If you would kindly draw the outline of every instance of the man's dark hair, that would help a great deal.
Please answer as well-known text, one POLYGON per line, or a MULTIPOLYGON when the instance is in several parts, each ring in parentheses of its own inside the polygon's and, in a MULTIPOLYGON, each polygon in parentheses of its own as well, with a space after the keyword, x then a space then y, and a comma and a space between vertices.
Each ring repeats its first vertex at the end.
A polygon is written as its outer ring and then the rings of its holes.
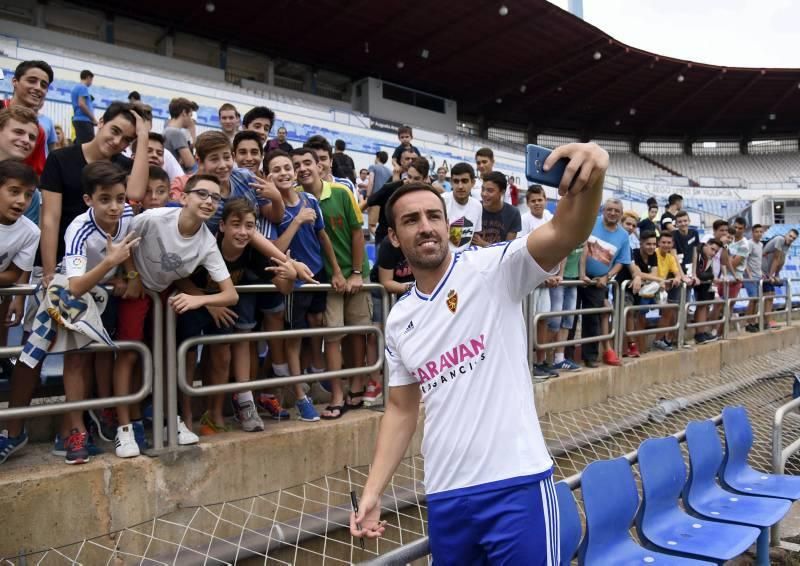
POLYGON ((234 198, 225 203, 222 213, 221 220, 225 223, 232 216, 243 220, 247 214, 252 214, 256 220, 258 216, 256 210, 250 202, 245 198, 234 198))
POLYGON ((290 155, 286 152, 280 149, 275 149, 268 152, 265 156, 263 160, 263 168, 264 172, 268 172, 271 161, 279 157, 286 157, 291 161, 290 155))
POLYGON ((413 136, 412 128, 409 126, 400 126, 397 131, 397 135, 399 136, 403 134, 408 134, 413 136))
POLYGON ((346 150, 346 144, 343 140, 339 139, 338 139, 336 140, 335 141, 334 146, 336 150, 342 152, 346 150))
POLYGON ((313 148, 304 146, 299 148, 295 148, 288 154, 292 157, 297 156, 303 156, 307 154, 312 155, 315 163, 319 163, 319 158, 317 154, 313 148))
POLYGON ((179 98, 174 98, 170 101, 168 109, 171 119, 178 118, 183 113, 188 111, 189 112, 197 111, 199 107, 196 102, 190 100, 183 97, 177 97, 179 98))
POLYGON ((152 106, 143 103, 139 101, 133 101, 135 102, 130 102, 132 109, 144 120, 152 123, 153 116, 152 115, 152 106))
POLYGON ((672 194, 668 196, 668 206, 670 206, 679 202, 679 201, 683 201, 683 199, 682 195, 675 193, 672 194))
POLYGON ((309 137, 303 145, 303 147, 315 150, 322 150, 327 152, 332 159, 332 150, 331 146, 325 137, 321 135, 315 135, 310 137, 309 137))
POLYGON ((383 151, 379 151, 375 154, 378 159, 380 163, 385 164, 387 163, 389 157, 387 152, 383 151))
POLYGON ((31 167, 21 161, 7 159, 0 162, 0 186, 5 184, 8 180, 15 180, 26 186, 35 187, 38 183, 37 176, 31 167))
POLYGON ((761 224, 754 224, 751 228, 751 230, 755 230, 761 228, 763 228, 763 225, 761 224))
POLYGON ((658 208, 658 203, 656 198, 654 197, 649 197, 646 202, 648 207, 648 209, 653 208, 658 208))
POLYGON ((118 116, 122 116, 125 120, 129 121, 132 125, 136 126, 136 119, 132 112, 134 110, 134 106, 129 103, 119 101, 115 101, 109 105, 102 116, 103 123, 108 123, 118 116))
POLYGON ((187 182, 184 188, 184 193, 187 193, 196 187, 197 184, 201 181, 208 181, 216 183, 219 187, 220 183, 219 178, 214 175, 208 174, 197 174, 190 177, 187 182))
POLYGON ((261 141, 261 138, 258 133, 250 130, 243 130, 236 133, 233 139, 233 150, 235 154, 238 145, 243 141, 250 140, 255 142, 258 146, 261 153, 263 154, 263 149, 261 141))
POLYGON ((218 112, 218 117, 224 111, 233 111, 235 114, 237 118, 241 116, 240 115, 238 111, 234 105, 230 103, 224 103, 219 107, 218 112))
POLYGON ((723 219, 719 219, 714 221, 712 225, 712 230, 715 231, 722 227, 723 226, 729 226, 729 222, 723 219))
POLYGON ((479 149, 478 149, 475 155, 476 159, 478 157, 486 157, 492 160, 494 160, 494 156, 493 151, 491 148, 487 147, 483 147, 479 149))
POLYGON ((800 234, 797 229, 793 228, 788 231, 789 232, 794 233, 796 237, 799 236, 800 236, 800 234))
POLYGON ((159 133, 151 131, 148 135, 148 139, 152 141, 155 141, 159 143, 163 146, 165 142, 163 135, 159 133))
POLYGON ((363 168, 359 170, 359 175, 364 172, 369 172, 368 169, 364 168, 363 168))
POLYGON ((747 223, 745 218, 741 217, 737 217, 734 219, 734 223, 741 226, 746 226, 747 223))
POLYGON ((502 173, 498 171, 493 171, 483 175, 482 178, 483 183, 490 182, 494 183, 499 187, 500 191, 504 193, 507 187, 507 180, 506 176, 502 173))
POLYGON ((423 178, 427 178, 429 174, 429 163, 426 158, 420 157, 416 157, 409 166, 409 168, 413 167, 415 169, 420 173, 423 178))
POLYGON ((275 121, 275 112, 264 106, 256 106, 247 112, 242 119, 242 124, 244 128, 248 127, 250 123, 257 119, 262 118, 268 119, 270 123, 270 131, 275 121))
POLYGON ((544 189, 541 185, 533 184, 528 187, 526 194, 526 202, 530 196, 535 195, 541 195, 547 197, 544 189))
POLYGON ((128 97, 129 102, 140 101, 141 101, 141 96, 139 92, 134 90, 129 93, 127 99, 128 97))
POLYGON ((656 232, 652 231, 644 231, 640 236, 640 242, 642 242, 648 239, 653 238, 657 238, 656 232))
POLYGON ((54 75, 52 67, 47 62, 39 60, 22 61, 16 68, 14 74, 14 78, 19 81, 30 69, 36 68, 40 69, 46 73, 48 77, 48 83, 52 83, 54 79, 54 75))
POLYGON ((689 217, 689 213, 687 211, 683 210, 679 211, 675 214, 676 221, 678 218, 685 217, 689 217))
POLYGON ((80 74, 80 80, 85 80, 89 78, 93 78, 94 74, 89 70, 82 70, 80 74))
POLYGON ((446 206, 439 192, 427 183, 414 183, 404 184, 393 193, 388 200, 384 208, 384 212, 388 226, 394 230, 396 227, 393 208, 398 199, 404 195, 412 192, 421 191, 426 191, 430 192, 436 196, 440 202, 445 217, 446 219, 446 206))
POLYGON ((712 238, 705 242, 705 245, 709 245, 712 244, 716 245, 720 248, 724 247, 723 243, 719 240, 714 238, 712 238))
POLYGON ((127 176, 127 173, 115 164, 107 161, 97 161, 84 166, 81 176, 81 182, 84 195, 92 196, 99 189, 113 186, 119 184, 125 185, 127 176))
POLYGON ((658 242, 665 238, 674 239, 672 232, 662 231, 659 235, 657 239, 658 242))
POLYGON ((150 165, 148 171, 148 180, 157 180, 165 182, 169 188, 170 181, 169 177, 165 170, 158 166, 150 165))
POLYGON ((454 164, 450 171, 451 180, 453 176, 459 175, 468 174, 471 180, 475 180, 475 171, 472 165, 463 161, 458 163, 454 164))

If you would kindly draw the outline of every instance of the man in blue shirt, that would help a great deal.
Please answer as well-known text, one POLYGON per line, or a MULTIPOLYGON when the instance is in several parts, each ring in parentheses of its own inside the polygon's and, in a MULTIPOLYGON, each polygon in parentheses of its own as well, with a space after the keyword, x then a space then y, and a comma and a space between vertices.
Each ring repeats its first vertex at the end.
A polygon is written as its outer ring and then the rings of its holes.
MULTIPOLYGON (((579 296, 581 300, 582 308, 596 308, 603 307, 608 295, 608 283, 623 267, 631 263, 631 255, 628 234, 619 224, 623 213, 623 206, 621 200, 612 198, 606 201, 601 217, 597 221, 591 235, 587 241, 581 264, 581 278, 586 285, 579 288, 579 296)), ((599 315, 582 315, 582 337, 587 338, 601 335, 601 321, 603 323, 602 334, 608 334, 608 315, 599 315)), ((582 344, 582 357, 586 367, 595 367, 598 355, 598 342, 582 344)), ((617 366, 622 365, 614 350, 606 343, 604 348, 603 359, 604 363, 617 366)))
POLYGON ((92 84, 94 75, 90 70, 82 70, 80 74, 80 83, 73 88, 71 92, 71 100, 74 112, 72 121, 75 132, 75 144, 82 144, 91 141, 94 137, 94 127, 98 124, 94 115, 93 102, 93 98, 89 92, 89 88, 92 84))

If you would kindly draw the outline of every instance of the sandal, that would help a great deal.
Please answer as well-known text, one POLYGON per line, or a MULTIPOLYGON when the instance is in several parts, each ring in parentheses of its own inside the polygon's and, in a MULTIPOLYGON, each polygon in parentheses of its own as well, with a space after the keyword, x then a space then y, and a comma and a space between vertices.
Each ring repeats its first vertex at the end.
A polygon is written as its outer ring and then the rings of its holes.
POLYGON ((329 415, 321 414, 319 418, 326 420, 335 420, 341 418, 345 411, 344 405, 328 405, 323 411, 329 413, 338 412, 334 417, 334 415, 329 415))
POLYGON ((365 389, 361 391, 349 391, 346 397, 345 406, 347 411, 362 408, 364 405, 364 396, 367 390, 365 389), (357 403, 351 403, 352 398, 360 398, 361 400, 357 403))

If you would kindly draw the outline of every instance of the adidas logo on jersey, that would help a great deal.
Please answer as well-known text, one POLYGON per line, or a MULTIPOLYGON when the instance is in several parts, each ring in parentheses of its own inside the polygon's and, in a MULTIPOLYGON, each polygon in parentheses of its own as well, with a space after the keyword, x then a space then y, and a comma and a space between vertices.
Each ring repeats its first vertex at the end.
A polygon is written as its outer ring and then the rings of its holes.
POLYGON ((404 335, 407 334, 414 329, 414 324, 411 320, 405 329, 402 334, 404 335))

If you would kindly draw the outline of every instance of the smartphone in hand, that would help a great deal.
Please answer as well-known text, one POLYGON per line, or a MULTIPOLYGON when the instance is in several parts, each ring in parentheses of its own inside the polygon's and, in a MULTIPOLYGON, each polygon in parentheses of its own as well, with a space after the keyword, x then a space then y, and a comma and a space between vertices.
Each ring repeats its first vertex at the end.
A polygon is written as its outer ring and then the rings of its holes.
POLYGON ((556 188, 559 186, 569 160, 565 158, 561 159, 552 166, 549 171, 544 171, 543 167, 546 160, 552 152, 550 149, 529 143, 526 148, 526 177, 529 182, 556 188))

